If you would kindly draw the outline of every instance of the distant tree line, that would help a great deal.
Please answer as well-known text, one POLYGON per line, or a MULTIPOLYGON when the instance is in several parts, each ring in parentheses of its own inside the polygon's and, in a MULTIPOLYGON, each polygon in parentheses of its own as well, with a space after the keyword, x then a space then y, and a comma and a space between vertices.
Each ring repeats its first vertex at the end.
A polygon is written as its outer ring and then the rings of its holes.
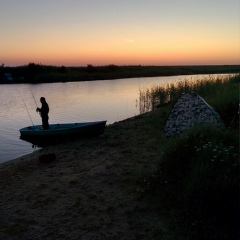
POLYGON ((79 81, 101 80, 106 79, 132 78, 137 77, 171 76, 176 75, 184 75, 205 74, 240 73, 240 65, 216 65, 196 66, 198 65, 190 66, 145 66, 137 65, 119 66, 112 64, 104 66, 93 66, 91 63, 86 66, 76 67, 54 66, 44 65, 32 62, 27 65, 14 67, 8 67, 3 64, 0 67, 0 81, 1 83, 2 76, 7 73, 11 74, 14 80, 14 83, 39 83, 56 82, 79 81))

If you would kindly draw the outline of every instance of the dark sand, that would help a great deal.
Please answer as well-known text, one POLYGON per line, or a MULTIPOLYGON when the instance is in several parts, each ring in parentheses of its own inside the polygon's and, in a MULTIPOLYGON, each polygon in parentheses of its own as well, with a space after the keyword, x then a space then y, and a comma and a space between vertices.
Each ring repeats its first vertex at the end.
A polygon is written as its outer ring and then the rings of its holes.
POLYGON ((49 147, 0 165, 0 239, 94 239, 142 239, 173 239, 167 228, 166 221, 160 217, 155 208, 141 194, 142 190, 139 181, 143 181, 144 175, 150 173, 156 168, 161 150, 161 124, 155 126, 154 118, 158 117, 159 109, 143 116, 136 117, 108 126, 102 136, 90 139, 84 139, 49 147), (49 163, 39 163, 39 157, 53 152, 57 159, 49 163))

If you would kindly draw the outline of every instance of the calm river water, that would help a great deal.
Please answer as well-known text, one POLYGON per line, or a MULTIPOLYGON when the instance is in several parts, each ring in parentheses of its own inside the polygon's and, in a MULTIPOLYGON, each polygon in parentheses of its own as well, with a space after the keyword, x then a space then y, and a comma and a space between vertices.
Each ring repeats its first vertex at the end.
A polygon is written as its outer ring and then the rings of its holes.
POLYGON ((81 82, 54 83, 42 84, 8 84, 0 85, 0 163, 13 159, 37 150, 32 148, 31 144, 19 139, 20 136, 19 129, 28 126, 41 124, 41 119, 38 113, 36 113, 36 104, 34 98, 35 97, 38 106, 41 106, 39 98, 45 96, 50 108, 49 123, 70 123, 103 120, 107 120, 107 124, 111 124, 118 121, 140 114, 139 103, 139 91, 141 88, 150 87, 156 84, 162 84, 179 80, 192 79, 198 78, 202 76, 173 76, 171 77, 165 77, 137 78, 110 80, 89 81, 81 82))

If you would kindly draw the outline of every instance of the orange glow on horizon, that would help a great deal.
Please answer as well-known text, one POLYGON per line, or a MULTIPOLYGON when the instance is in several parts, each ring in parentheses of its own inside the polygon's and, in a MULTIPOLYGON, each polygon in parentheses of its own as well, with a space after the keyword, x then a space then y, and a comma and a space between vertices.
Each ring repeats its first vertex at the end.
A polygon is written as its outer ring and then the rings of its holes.
POLYGON ((226 47, 220 43, 216 44, 212 43, 201 44, 196 42, 187 44, 182 39, 179 44, 174 44, 174 41, 162 44, 147 44, 146 41, 137 41, 129 39, 124 42, 123 41, 117 44, 104 45, 100 43, 89 42, 89 45, 84 46, 80 45, 69 45, 49 44, 45 43, 35 47, 34 44, 28 46, 28 51, 24 46, 21 48, 16 48, 11 51, 3 51, 1 54, 1 59, 4 59, 3 63, 6 65, 25 65, 31 62, 39 63, 45 65, 83 66, 88 64, 97 65, 106 65, 110 64, 121 65, 198 65, 225 64, 229 65, 234 64, 240 64, 239 51, 240 53, 239 47, 234 45, 226 47))

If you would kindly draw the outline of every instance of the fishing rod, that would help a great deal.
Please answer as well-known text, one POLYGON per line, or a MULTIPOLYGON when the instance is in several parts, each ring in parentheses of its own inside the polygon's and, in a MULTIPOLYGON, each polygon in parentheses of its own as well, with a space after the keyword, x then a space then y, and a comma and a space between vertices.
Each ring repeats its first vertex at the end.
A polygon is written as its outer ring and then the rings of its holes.
POLYGON ((25 107, 27 111, 29 117, 32 123, 33 128, 34 126, 34 125, 31 117, 25 102, 21 94, 18 89, 17 90, 21 97, 25 107))
POLYGON ((34 99, 35 103, 38 109, 37 103, 31 88, 29 84, 29 86, 30 90, 34 99))

